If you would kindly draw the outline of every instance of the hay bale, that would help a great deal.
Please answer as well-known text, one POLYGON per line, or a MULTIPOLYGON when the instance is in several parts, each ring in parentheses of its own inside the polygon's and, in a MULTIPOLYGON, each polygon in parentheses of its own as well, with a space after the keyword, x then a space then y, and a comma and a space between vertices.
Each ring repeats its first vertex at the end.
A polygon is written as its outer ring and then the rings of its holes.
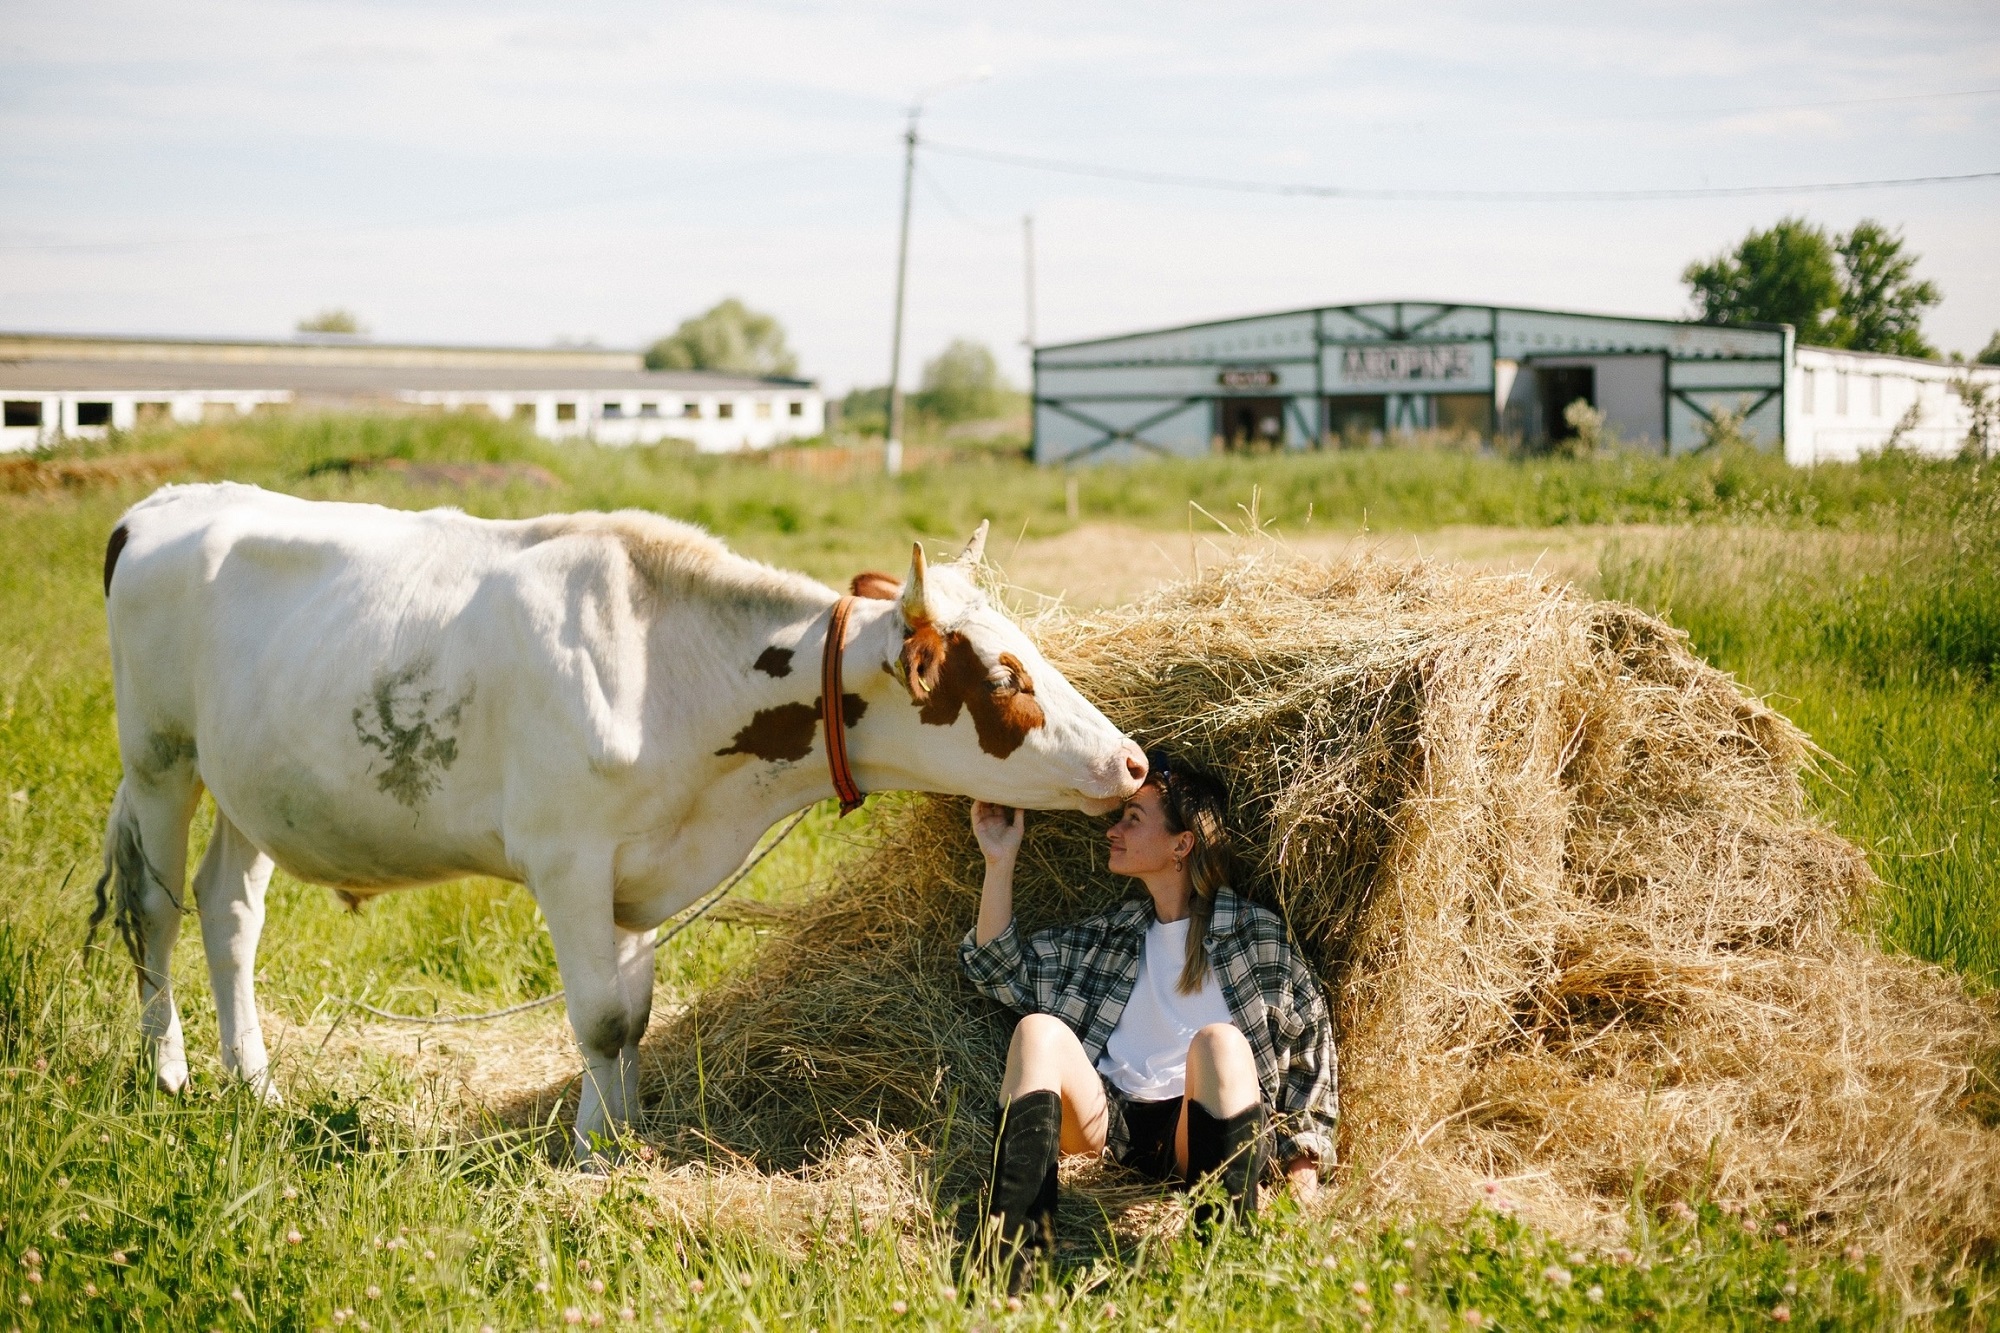
MULTIPOLYGON (((1433 565, 1245 560, 1101 615, 1047 614, 1034 627, 1047 655, 1124 729, 1181 748, 1229 779, 1251 896, 1280 909, 1335 996, 1342 1062, 1342 1197, 1366 1212, 1459 1211, 1496 1179, 1532 1220, 1578 1240, 1621 1233, 1635 1186, 1653 1203, 1702 1195, 1785 1206, 1811 1227, 1866 1234, 1910 1260, 2000 1240, 2000 1133, 1969 1104, 1977 1066, 2000 1050, 1995 1014, 1939 970, 1878 953, 1846 928, 1874 880, 1862 855, 1807 814, 1801 778, 1815 751, 1795 726, 1695 657, 1680 633, 1628 607, 1589 600, 1533 575, 1474 576, 1433 565)), ((977 1165, 1010 1021, 959 980, 954 947, 974 916, 981 868, 961 800, 880 799, 866 844, 772 936, 747 971, 698 1002, 660 1039, 652 1129, 721 1145, 768 1168, 800 1167, 865 1124, 909 1132, 933 1148, 947 1189, 965 1186, 977 1165)), ((1103 908, 1129 890, 1104 871, 1102 821, 1074 814, 1032 817, 1018 873, 1017 910, 1031 929, 1103 908)))

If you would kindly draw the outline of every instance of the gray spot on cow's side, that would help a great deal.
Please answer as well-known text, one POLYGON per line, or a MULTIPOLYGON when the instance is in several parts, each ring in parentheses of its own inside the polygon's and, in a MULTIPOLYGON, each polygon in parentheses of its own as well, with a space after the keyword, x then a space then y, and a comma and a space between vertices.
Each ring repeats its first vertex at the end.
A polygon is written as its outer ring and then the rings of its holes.
POLYGON ((423 686, 433 670, 429 659, 419 659, 399 671, 377 675, 368 704, 355 708, 351 718, 360 744, 378 751, 386 763, 376 776, 378 788, 414 811, 438 786, 459 755, 454 731, 474 693, 470 685, 450 704, 433 715, 430 707, 440 691, 423 686))
POLYGON ((149 737, 147 753, 141 761, 141 767, 150 776, 159 776, 178 768, 193 765, 198 757, 196 742, 191 734, 177 727, 167 727, 155 732, 149 737))

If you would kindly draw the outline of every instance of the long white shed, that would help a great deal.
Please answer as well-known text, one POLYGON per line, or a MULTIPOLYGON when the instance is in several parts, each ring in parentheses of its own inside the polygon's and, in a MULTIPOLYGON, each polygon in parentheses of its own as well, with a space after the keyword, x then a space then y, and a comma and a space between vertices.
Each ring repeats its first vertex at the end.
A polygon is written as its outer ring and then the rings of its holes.
POLYGON ((0 333, 0 450, 18 450, 165 422, 197 422, 283 408, 474 412, 526 422, 543 438, 625 445, 681 440, 706 453, 758 449, 825 433, 824 399, 811 380, 696 371, 647 371, 637 353, 591 349, 546 349, 389 345, 350 340, 251 341, 110 338, 0 333))

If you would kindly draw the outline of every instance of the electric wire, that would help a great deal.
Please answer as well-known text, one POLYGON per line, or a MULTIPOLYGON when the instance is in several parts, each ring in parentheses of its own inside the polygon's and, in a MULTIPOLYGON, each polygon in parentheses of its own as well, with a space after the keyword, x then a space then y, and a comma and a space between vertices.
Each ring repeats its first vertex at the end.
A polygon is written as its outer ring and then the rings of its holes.
POLYGON ((926 140, 921 146, 933 153, 1027 169, 1145 184, 1249 194, 1379 201, 1526 203, 1561 202, 1610 202, 1803 194, 1948 184, 2000 179, 2000 170, 1930 176, 1783 185, 1659 188, 1632 190, 1489 190, 1359 187, 1262 181, 1162 172, 1036 156, 926 140))
MULTIPOLYGON (((426 1027, 455 1027, 461 1023, 487 1023, 536 1009, 545 1009, 564 997, 564 990, 500 1009, 489 1009, 484 1013, 392 1013, 341 995, 332 997, 350 1009, 356 1009, 392 1023, 417 1023, 426 1027)), ((660 947, 699 921, 770 854, 813 812, 809 804, 759 852, 708 894, 708 900, 674 925, 674 929, 652 941, 652 953, 660 953, 660 947)))

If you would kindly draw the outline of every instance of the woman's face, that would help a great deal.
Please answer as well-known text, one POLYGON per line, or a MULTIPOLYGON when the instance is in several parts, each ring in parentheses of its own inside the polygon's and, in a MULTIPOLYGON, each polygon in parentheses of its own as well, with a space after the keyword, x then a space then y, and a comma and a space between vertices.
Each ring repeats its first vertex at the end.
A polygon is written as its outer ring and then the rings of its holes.
POLYGON ((1177 835, 1169 831, 1158 786, 1147 784, 1125 803, 1106 835, 1110 846, 1109 867, 1111 873, 1139 877, 1173 869, 1176 857, 1184 859, 1191 849, 1192 835, 1184 832, 1177 835))

